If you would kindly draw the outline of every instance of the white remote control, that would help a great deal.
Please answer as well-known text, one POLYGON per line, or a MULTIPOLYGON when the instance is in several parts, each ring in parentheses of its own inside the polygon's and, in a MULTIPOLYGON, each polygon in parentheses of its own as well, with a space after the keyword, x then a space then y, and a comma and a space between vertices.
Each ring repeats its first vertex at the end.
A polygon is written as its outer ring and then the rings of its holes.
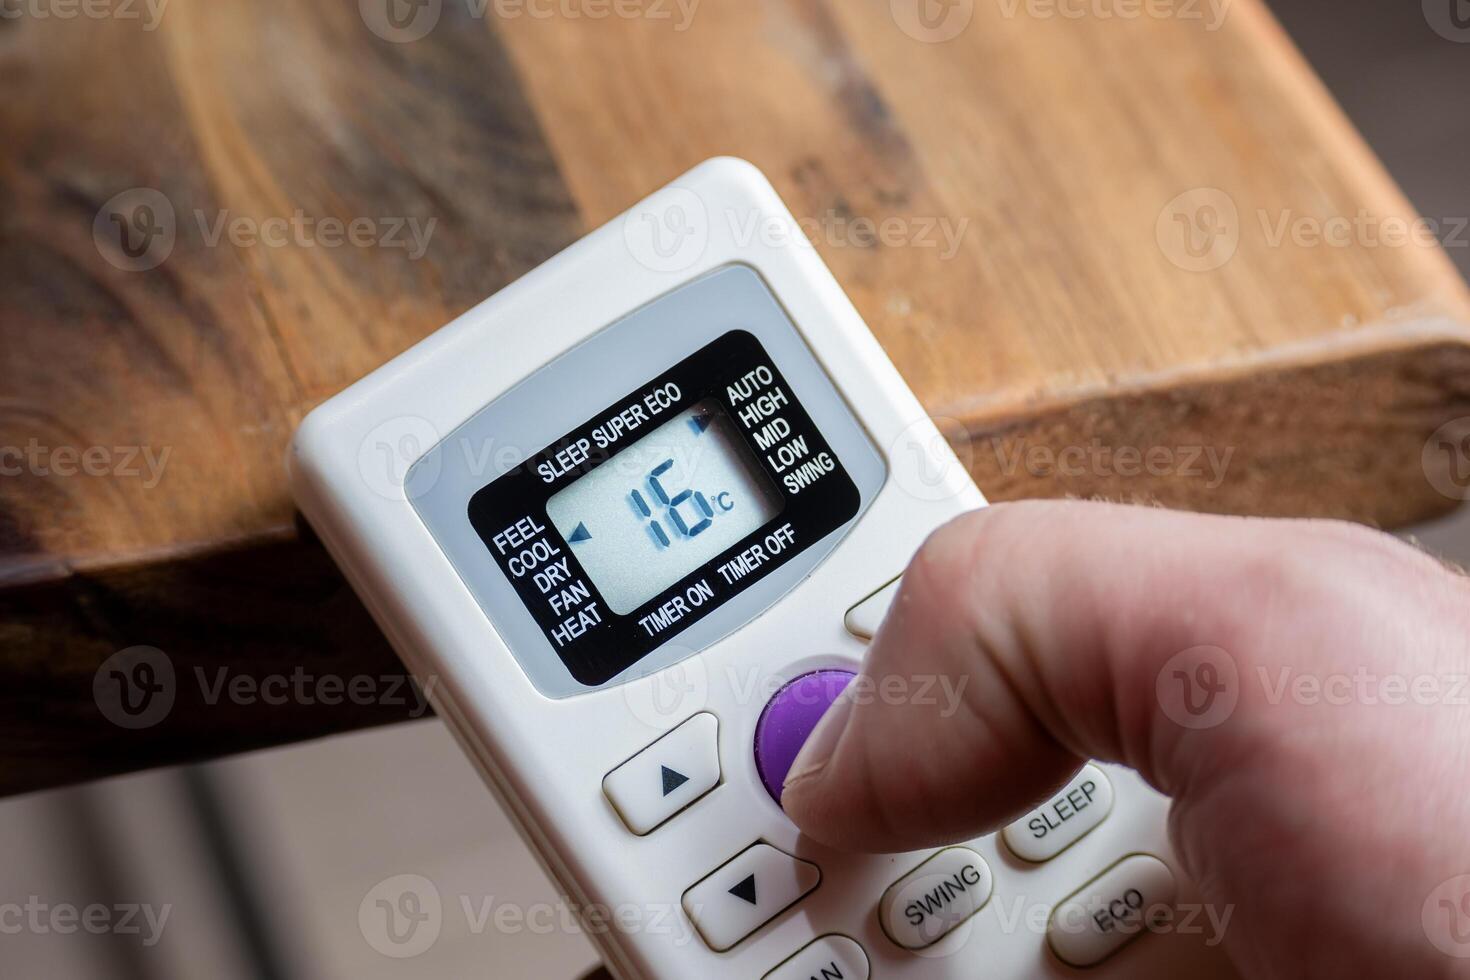
POLYGON ((780 783, 803 737, 856 669, 905 565, 931 530, 985 501, 765 178, 752 165, 727 158, 706 162, 313 411, 296 433, 289 467, 298 504, 588 927, 613 973, 625 980, 821 980, 1005 978, 1229 976, 1205 911, 1182 876, 1165 834, 1166 802, 1127 770, 1094 765, 1005 832, 930 852, 876 856, 837 853, 803 837, 779 807, 780 783))

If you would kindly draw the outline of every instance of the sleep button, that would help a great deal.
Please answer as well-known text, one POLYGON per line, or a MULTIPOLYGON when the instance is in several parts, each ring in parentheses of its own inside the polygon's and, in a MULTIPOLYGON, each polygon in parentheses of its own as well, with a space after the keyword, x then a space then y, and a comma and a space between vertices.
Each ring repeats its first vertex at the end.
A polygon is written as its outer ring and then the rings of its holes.
POLYGON ((1047 802, 1004 829, 1002 835, 1007 845, 1016 856, 1028 862, 1039 863, 1049 860, 1096 828, 1110 813, 1113 803, 1113 792, 1107 777, 1095 765, 1087 765, 1047 802))

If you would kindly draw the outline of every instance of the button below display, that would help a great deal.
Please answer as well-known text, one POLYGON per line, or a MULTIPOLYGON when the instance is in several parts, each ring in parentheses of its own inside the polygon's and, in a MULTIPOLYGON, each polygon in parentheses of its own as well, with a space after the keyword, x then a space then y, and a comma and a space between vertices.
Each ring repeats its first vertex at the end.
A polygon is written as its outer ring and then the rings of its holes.
POLYGON ((768 703, 757 724, 754 742, 755 762, 762 782, 770 795, 779 805, 786 777, 801 748, 825 712, 856 675, 848 670, 828 669, 808 673, 783 686, 768 703))
POLYGON ((879 917, 885 933, 898 945, 912 951, 933 945, 980 910, 990 898, 993 888, 992 872, 979 854, 966 847, 952 847, 939 852, 886 890, 880 902, 879 917))
POLYGON ((851 608, 846 614, 845 625, 849 632, 862 639, 872 639, 897 594, 902 578, 897 578, 851 608))
POLYGON ((1147 930, 1151 922, 1170 918, 1176 893, 1175 878, 1167 866, 1156 858, 1145 855, 1134 855, 1123 859, 1056 907, 1048 927, 1048 940, 1058 959, 1074 967, 1088 967, 1098 964, 1147 930))
POLYGON ((686 890, 682 902, 684 909, 709 947, 717 952, 728 950, 816 888, 822 878, 816 865, 793 857, 767 844, 760 843, 752 846, 686 890))
POLYGON ((1100 769, 1093 765, 1087 765, 1059 792, 1047 802, 1005 828, 1002 835, 1008 847, 1018 858, 1035 863, 1045 862, 1076 842, 1099 825, 1110 813, 1113 803, 1113 792, 1109 781, 1100 769))
POLYGON ((856 941, 844 936, 832 935, 817 939, 764 976, 763 980, 868 980, 870 973, 869 961, 861 946, 856 941))
POLYGON ((604 792, 628 828, 640 836, 650 832, 717 786, 721 777, 718 749, 718 723, 714 715, 706 712, 694 716, 612 771, 603 780, 604 792))

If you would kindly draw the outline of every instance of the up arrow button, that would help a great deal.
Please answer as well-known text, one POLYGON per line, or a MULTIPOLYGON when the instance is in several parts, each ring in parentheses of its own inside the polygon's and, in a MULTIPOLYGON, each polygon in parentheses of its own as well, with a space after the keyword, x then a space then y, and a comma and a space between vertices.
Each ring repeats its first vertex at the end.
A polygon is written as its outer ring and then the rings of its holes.
POLYGON ((662 795, 666 797, 688 781, 689 777, 666 766, 661 766, 662 795))
POLYGON ((712 713, 703 712, 695 715, 608 773, 603 780, 603 791, 616 813, 631 832, 640 836, 648 834, 717 787, 722 779, 718 743, 718 721, 712 713))
POLYGON ((728 890, 730 894, 752 905, 757 905, 755 875, 751 874, 728 890))

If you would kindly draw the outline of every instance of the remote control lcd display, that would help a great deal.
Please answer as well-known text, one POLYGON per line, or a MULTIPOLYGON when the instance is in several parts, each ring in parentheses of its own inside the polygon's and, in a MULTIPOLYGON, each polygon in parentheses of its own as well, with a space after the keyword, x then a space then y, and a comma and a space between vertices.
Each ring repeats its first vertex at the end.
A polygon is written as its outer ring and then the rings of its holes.
POLYGON ((552 496, 545 504, 548 516, 613 612, 628 614, 764 524, 782 510, 781 497, 716 399, 706 399, 687 409, 552 496))

